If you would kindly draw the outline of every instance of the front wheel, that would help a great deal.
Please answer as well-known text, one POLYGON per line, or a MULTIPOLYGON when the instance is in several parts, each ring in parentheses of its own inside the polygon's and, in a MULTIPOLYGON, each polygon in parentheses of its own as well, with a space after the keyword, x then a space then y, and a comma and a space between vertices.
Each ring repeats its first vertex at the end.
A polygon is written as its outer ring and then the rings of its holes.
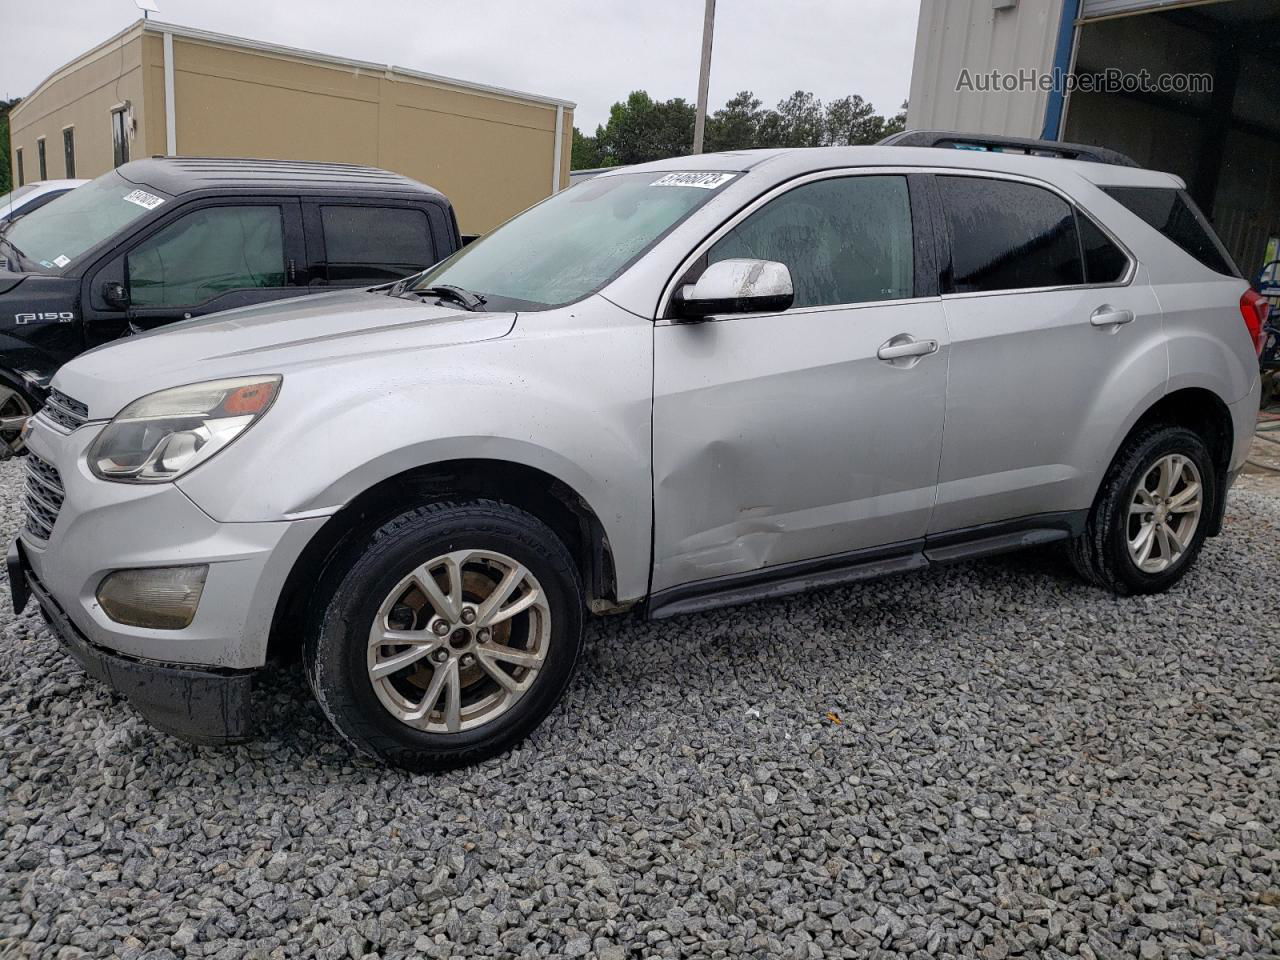
POLYGON ((1152 426, 1127 441, 1110 468, 1091 511, 1084 535, 1071 543, 1069 550, 1072 563, 1084 579, 1122 595, 1154 593, 1166 590, 1184 576, 1200 552, 1219 493, 1218 473, 1204 441, 1195 433, 1179 426, 1152 426))
POLYGON ((438 503, 418 508, 383 524, 359 550, 342 554, 327 568, 319 589, 320 601, 304 645, 304 662, 313 692, 329 720, 355 747, 388 763, 415 771, 444 769, 473 763, 504 751, 529 734, 555 706, 571 678, 582 644, 584 597, 578 571, 567 548, 544 523, 516 507, 489 501, 438 503))

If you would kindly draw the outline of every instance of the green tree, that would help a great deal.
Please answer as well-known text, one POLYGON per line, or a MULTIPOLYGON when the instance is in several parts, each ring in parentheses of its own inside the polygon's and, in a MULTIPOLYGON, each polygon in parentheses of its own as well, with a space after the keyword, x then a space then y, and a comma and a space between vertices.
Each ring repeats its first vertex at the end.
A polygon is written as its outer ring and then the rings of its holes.
POLYGON ((874 111, 874 107, 860 96, 855 94, 833 101, 825 106, 823 145, 865 145, 877 143, 884 135, 885 119, 874 111))
POLYGON ((11 165, 11 153, 10 132, 8 114, 20 101, 20 97, 12 100, 0 100, 0 195, 10 192, 14 186, 11 165))
POLYGON ((571 170, 578 170, 598 168, 607 165, 602 157, 595 137, 586 136, 575 126, 573 130, 571 161, 571 170))
POLYGON ((612 106, 607 124, 597 128, 595 139, 601 158, 601 165, 627 165, 687 154, 691 151, 695 108, 681 97, 665 101, 655 101, 644 91, 634 91, 623 101, 612 106))
POLYGON ((903 102, 899 113, 885 121, 883 136, 890 136, 894 134, 899 133, 907 129, 907 113, 909 104, 907 100, 903 102))
POLYGON ((705 137, 706 151, 711 152, 746 149, 758 146, 759 128, 762 115, 761 102, 751 91, 742 91, 729 100, 725 105, 707 118, 705 137))
POLYGON ((824 113, 821 101, 811 92, 798 91, 778 103, 776 109, 764 112, 759 125, 758 147, 809 147, 822 145, 824 133, 824 113))

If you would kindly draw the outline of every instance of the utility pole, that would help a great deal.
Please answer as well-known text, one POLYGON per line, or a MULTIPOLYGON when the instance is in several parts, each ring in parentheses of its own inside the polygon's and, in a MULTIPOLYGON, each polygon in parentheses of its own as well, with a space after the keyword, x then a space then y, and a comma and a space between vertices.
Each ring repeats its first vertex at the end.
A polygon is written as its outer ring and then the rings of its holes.
POLYGON ((699 154, 703 152, 704 135, 709 87, 709 80, 715 13, 715 0, 705 0, 705 9, 700 72, 693 144, 693 154, 699 154))

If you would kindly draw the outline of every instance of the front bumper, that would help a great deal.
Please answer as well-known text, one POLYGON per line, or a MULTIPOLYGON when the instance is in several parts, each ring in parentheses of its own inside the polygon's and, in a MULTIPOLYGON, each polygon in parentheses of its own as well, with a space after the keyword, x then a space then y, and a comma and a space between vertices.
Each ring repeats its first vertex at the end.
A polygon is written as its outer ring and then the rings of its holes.
POLYGON ((28 569, 77 630, 92 646, 134 659, 223 670, 250 670, 264 665, 269 634, 283 584, 305 546, 327 518, 319 517, 288 521, 222 523, 213 519, 173 484, 135 485, 105 482, 90 474, 83 454, 102 426, 90 423, 69 434, 58 432, 37 416, 28 439, 30 452, 56 468, 65 495, 47 540, 41 540, 25 529, 20 536, 28 569), (192 624, 178 631, 125 626, 108 618, 95 596, 104 577, 115 570, 207 564, 210 570, 192 624))
POLYGON ((14 540, 8 551, 7 563, 15 610, 21 610, 32 595, 65 649, 89 675, 119 691, 153 726, 188 741, 200 744, 224 744, 249 738, 253 730, 252 687, 255 671, 215 670, 132 659, 95 646, 82 634, 28 566, 21 541, 14 540))

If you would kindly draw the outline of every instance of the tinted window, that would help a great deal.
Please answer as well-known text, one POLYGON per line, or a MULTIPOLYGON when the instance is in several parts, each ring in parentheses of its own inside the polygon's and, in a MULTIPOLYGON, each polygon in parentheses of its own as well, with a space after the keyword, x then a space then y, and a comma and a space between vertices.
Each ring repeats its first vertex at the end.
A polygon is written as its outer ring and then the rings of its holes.
POLYGON ((129 146, 126 114, 124 110, 116 110, 111 112, 113 151, 113 160, 116 167, 129 161, 129 146))
POLYGON ((37 143, 38 163, 39 179, 42 180, 48 179, 47 172, 46 149, 46 142, 44 138, 38 138, 37 143))
POLYGON ((285 286, 281 210, 276 206, 208 207, 188 214, 138 246, 128 255, 127 264, 131 303, 136 306, 193 306, 230 290, 285 286))
POLYGON ((1121 280, 1127 271, 1128 265, 1127 255, 1107 237, 1105 233, 1089 218, 1082 214, 1077 214, 1077 220, 1085 262, 1085 281, 1090 284, 1113 283, 1121 280))
POLYGON ((1204 265, 1217 272, 1236 277, 1240 276, 1239 272, 1186 191, 1171 188, 1133 187, 1103 187, 1104 191, 1204 265))
POLYGON ((953 292, 983 292, 1068 285, 1084 282, 1073 208, 1055 193, 1032 185, 1009 181, 944 176, 938 178, 951 242, 953 292))
POLYGON ((421 209, 350 206, 322 206, 320 210, 330 283, 375 283, 397 279, 422 270, 437 259, 431 242, 427 214, 421 209))
POLYGON ((709 251, 708 264, 735 257, 779 261, 789 268, 795 292, 794 307, 829 305, 907 298, 913 296, 913 244, 910 205, 906 178, 899 176, 868 176, 823 180, 801 185, 767 203, 724 236, 709 251))

